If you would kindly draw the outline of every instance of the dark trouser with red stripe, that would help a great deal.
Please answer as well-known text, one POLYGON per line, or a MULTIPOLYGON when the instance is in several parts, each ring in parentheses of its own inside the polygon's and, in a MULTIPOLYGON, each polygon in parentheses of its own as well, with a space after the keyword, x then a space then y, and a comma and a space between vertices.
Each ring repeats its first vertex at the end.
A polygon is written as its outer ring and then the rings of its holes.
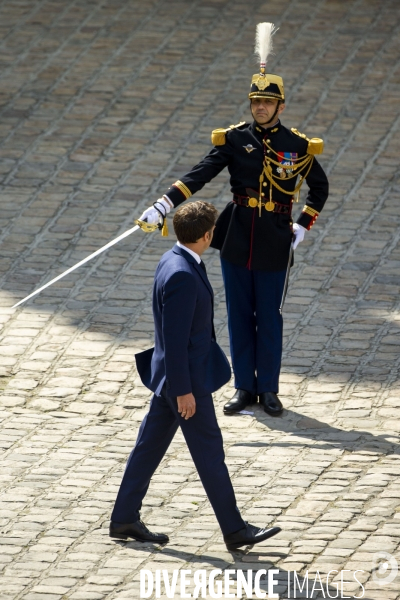
POLYGON ((275 272, 256 270, 250 270, 245 267, 234 265, 225 259, 221 259, 222 272, 225 286, 232 364, 235 377, 235 388, 243 389, 256 394, 269 391, 278 392, 282 350, 282 335, 283 321, 279 311, 283 290, 286 271, 275 272))

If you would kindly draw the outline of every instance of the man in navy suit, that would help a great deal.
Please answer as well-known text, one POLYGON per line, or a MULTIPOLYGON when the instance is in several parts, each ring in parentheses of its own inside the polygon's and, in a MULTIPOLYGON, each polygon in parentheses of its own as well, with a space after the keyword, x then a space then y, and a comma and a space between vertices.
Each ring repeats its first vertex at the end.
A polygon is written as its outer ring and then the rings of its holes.
POLYGON ((216 342, 213 324, 213 292, 200 256, 210 245, 218 212, 211 204, 200 201, 185 205, 175 213, 173 222, 178 244, 163 256, 156 270, 153 295, 153 311, 155 326, 155 347, 136 356, 138 371, 143 383, 154 392, 149 411, 141 425, 135 446, 129 458, 111 518, 110 537, 122 539, 133 538, 140 541, 168 542, 168 535, 150 532, 140 518, 140 509, 152 476, 165 454, 178 428, 182 431, 199 475, 222 531, 226 545, 230 550, 263 541, 279 532, 279 528, 264 529, 246 523, 241 517, 225 461, 222 436, 217 422, 211 393, 229 381, 231 373, 229 364, 223 352, 216 342))

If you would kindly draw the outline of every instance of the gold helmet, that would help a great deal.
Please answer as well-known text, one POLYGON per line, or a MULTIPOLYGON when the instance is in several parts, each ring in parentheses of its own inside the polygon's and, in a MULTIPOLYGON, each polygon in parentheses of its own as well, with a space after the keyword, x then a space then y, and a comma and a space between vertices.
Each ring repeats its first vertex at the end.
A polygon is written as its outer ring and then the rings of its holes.
POLYGON ((255 52, 258 56, 260 61, 260 73, 253 75, 250 89, 249 98, 272 98, 285 101, 283 80, 280 76, 266 73, 266 66, 268 57, 272 50, 272 36, 277 30, 272 23, 259 23, 257 26, 256 35, 255 52))

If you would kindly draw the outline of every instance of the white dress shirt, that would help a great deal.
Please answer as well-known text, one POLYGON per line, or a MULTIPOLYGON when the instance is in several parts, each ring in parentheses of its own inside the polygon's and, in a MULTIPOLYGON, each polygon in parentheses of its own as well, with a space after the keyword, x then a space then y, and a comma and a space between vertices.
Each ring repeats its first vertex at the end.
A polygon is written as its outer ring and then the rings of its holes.
POLYGON ((196 253, 192 250, 178 241, 177 242, 178 247, 182 248, 183 249, 193 256, 198 264, 202 263, 201 262, 201 257, 196 253))

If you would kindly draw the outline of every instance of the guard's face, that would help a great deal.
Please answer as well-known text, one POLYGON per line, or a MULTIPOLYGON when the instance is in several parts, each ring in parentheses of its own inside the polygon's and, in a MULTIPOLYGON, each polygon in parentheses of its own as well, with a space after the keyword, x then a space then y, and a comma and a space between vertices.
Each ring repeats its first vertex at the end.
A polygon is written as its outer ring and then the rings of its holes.
MULTIPOLYGON (((277 107, 278 101, 277 99, 267 98, 251 98, 251 110, 253 117, 258 124, 262 126, 268 124, 275 112, 277 107)), ((276 117, 277 119, 284 108, 284 104, 281 104, 278 109, 276 117)))

